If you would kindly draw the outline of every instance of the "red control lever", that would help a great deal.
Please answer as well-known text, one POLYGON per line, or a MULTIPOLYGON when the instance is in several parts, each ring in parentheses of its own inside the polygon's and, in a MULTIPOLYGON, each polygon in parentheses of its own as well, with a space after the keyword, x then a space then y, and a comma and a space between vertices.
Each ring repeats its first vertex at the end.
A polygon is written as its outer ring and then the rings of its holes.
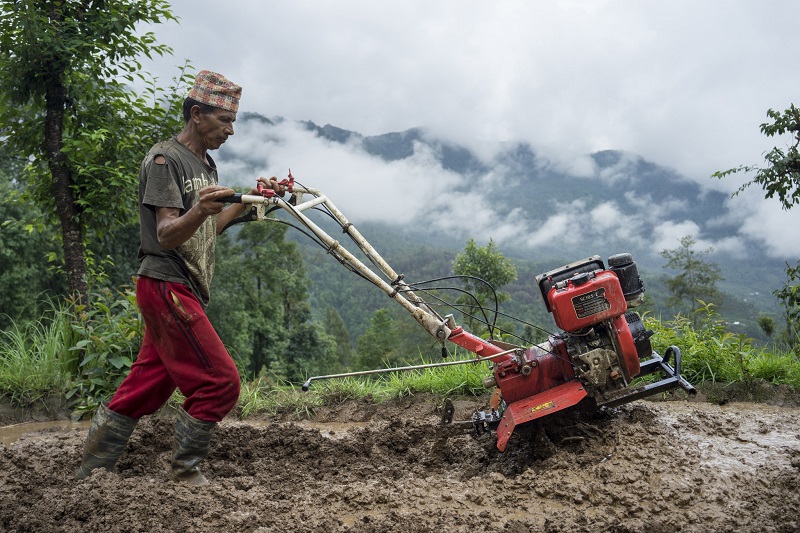
MULTIPOLYGON (((280 185, 286 187, 286 190, 291 193, 293 189, 294 183, 294 179, 291 173, 291 170, 289 169, 288 177, 277 183, 280 185)), ((276 192, 272 189, 266 188, 259 181, 257 188, 259 194, 266 198, 270 198, 276 195, 276 192)))

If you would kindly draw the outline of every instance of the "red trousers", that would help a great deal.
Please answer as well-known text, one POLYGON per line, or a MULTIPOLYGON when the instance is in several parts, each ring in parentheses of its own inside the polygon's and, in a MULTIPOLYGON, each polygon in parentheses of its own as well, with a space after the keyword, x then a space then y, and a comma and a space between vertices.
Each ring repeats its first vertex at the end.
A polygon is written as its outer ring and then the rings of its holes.
POLYGON ((234 363, 207 317, 200 303, 186 285, 140 276, 137 282, 136 298, 145 323, 145 332, 142 346, 129 374, 117 390, 109 406, 112 411, 136 419, 155 412, 163 406, 177 387, 186 399, 183 408, 188 414, 200 420, 218 422, 235 407, 240 391, 240 378, 234 363))

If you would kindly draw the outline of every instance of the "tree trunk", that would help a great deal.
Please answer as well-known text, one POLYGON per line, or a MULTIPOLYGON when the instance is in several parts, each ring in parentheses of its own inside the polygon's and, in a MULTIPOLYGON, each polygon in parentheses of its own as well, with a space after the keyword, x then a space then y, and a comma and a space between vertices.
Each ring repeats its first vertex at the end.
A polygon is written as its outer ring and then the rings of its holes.
POLYGON ((56 211, 61 227, 65 269, 70 296, 76 304, 86 304, 88 299, 87 268, 84 255, 83 237, 79 217, 79 210, 76 204, 71 186, 72 182, 71 175, 66 159, 66 155, 62 152, 64 120, 66 101, 66 89, 58 75, 54 74, 47 86, 46 97, 46 111, 44 139, 44 148, 52 178, 52 189, 56 211))

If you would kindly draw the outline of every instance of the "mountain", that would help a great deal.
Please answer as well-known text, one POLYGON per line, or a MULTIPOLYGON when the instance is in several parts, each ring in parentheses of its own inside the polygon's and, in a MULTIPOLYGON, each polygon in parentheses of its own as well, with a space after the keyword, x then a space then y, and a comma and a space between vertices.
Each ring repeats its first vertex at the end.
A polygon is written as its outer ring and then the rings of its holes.
MULTIPOLYGON (((417 279, 447 275, 451 260, 470 237, 482 244, 492 238, 505 255, 517 261, 521 280, 506 289, 513 294, 515 312, 542 319, 541 300, 531 279, 540 272, 595 254, 605 257, 625 251, 634 255, 651 294, 664 300, 665 261, 658 252, 679 247, 679 238, 693 231, 698 242, 714 246, 706 261, 717 263, 725 279, 718 285, 726 294, 725 315, 748 335, 760 336, 756 321, 760 313, 780 317, 777 302, 770 293, 785 282, 784 261, 770 258, 758 244, 739 234, 736 214, 731 212, 728 194, 706 188, 673 170, 649 162, 632 153, 610 150, 588 154, 576 169, 542 158, 527 143, 508 143, 483 158, 464 146, 434 137, 422 128, 370 136, 329 125, 320 126, 310 121, 294 122, 248 113, 237 121, 237 134, 251 137, 246 150, 223 146, 216 160, 229 175, 251 176, 269 166, 273 154, 336 159, 348 157, 359 164, 370 164, 370 188, 377 194, 404 202, 398 212, 359 215, 345 214, 396 269, 417 279), (398 195, 396 189, 398 170, 434 176, 420 188, 398 195), (383 168, 392 176, 381 182, 383 168)), ((383 293, 350 275, 336 263, 312 248, 300 234, 296 234, 308 257, 316 308, 337 307, 354 335, 363 330, 373 309, 386 305, 383 293), (355 309, 346 307, 345 302, 361 302, 355 309), (372 295, 354 294, 360 290, 376 293, 372 295)), ((360 209, 365 202, 350 205, 360 209)), ((323 168, 326 161, 314 161, 323 168)))

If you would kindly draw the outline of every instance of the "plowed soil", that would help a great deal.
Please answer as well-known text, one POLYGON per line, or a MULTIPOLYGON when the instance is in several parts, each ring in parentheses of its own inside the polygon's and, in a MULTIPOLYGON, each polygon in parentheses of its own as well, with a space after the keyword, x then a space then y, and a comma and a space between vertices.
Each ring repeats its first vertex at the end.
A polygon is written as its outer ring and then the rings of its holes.
MULTIPOLYGON (((477 437, 438 427, 441 414, 434 398, 416 397, 382 404, 361 401, 319 411, 312 420, 226 420, 218 427, 204 471, 213 484, 203 488, 190 488, 169 482, 168 469, 173 419, 169 412, 142 420, 114 472, 101 470, 79 483, 71 478, 79 462, 86 430, 56 427, 26 435, 10 445, 0 445, 0 530, 12 532, 166 532, 181 531, 290 532, 614 532, 787 532, 800 530, 800 412, 799 408, 746 403, 639 402, 589 415, 571 411, 515 433, 505 453, 496 451, 493 434, 477 437)), ((458 400, 455 419, 468 420, 477 400, 458 400)))

